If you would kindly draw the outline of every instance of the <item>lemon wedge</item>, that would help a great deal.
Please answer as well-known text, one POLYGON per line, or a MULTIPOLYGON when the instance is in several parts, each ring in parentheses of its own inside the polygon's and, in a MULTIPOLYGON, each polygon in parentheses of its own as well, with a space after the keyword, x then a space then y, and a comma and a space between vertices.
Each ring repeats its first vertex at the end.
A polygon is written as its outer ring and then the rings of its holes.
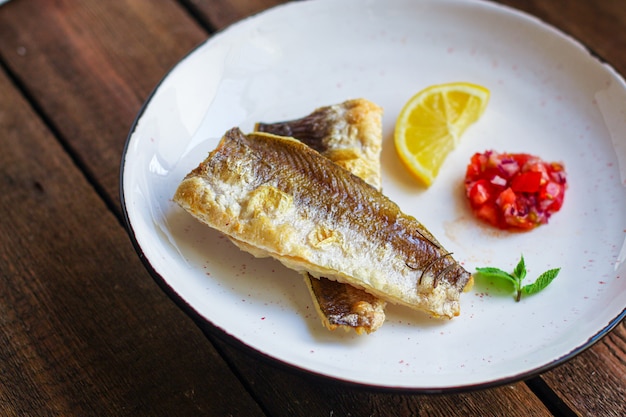
POLYGON ((414 95, 403 107, 397 119, 394 134, 394 139, 396 150, 400 158, 409 171, 427 186, 432 184, 439 172, 441 166, 450 152, 458 145, 461 137, 467 128, 479 119, 486 107, 490 96, 489 90, 482 86, 465 82, 456 82, 430 86, 414 95))

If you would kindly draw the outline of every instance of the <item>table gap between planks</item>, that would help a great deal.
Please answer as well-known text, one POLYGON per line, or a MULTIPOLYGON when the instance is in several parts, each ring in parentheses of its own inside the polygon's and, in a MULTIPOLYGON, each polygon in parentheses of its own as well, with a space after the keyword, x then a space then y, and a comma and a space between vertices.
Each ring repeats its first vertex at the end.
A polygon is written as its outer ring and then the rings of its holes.
MULTIPOLYGON (((219 0, 173 1, 123 0, 114 2, 86 1, 13 0, 0 7, 0 185, 1 189, 0 294, 0 415, 13 416, 61 415, 266 416, 475 416, 624 415, 626 331, 624 323, 587 351, 567 363, 532 380, 469 393, 436 395, 369 391, 319 380, 269 364, 224 341, 203 325, 198 326, 171 301, 145 271, 125 232, 119 200, 119 167, 126 136, 143 102, 170 68, 213 33, 243 18, 283 2, 276 0, 219 0)), ((578 38, 624 74, 626 37, 622 32, 626 11, 616 2, 581 2, 505 0, 506 4, 532 13, 578 38)))

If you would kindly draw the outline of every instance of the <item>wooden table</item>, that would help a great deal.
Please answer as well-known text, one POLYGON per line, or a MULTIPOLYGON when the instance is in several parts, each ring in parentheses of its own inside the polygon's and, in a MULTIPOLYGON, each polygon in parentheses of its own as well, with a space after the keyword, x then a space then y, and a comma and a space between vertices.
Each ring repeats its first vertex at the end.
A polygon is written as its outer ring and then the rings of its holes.
MULTIPOLYGON (((204 332, 169 299, 145 270, 126 233, 119 197, 119 167, 125 141, 136 114, 156 84, 176 62, 213 33, 242 18, 283 2, 279 0, 82 0, 12 0, 0 7, 0 360, 0 416, 402 416, 547 416, 551 415, 626 416, 626 325, 622 323, 594 346, 567 363, 525 382, 469 393, 438 395, 375 392, 338 385, 277 368, 204 332)), ((504 4, 526 10, 577 38, 626 75, 626 8, 621 0, 501 0, 504 4)))

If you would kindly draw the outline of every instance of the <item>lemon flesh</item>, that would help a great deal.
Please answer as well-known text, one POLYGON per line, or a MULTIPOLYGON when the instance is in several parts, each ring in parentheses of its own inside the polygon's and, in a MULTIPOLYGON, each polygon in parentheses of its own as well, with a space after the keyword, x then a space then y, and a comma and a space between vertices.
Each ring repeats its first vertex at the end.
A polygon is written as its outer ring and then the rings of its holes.
POLYGON ((413 175, 427 186, 431 185, 437 176, 442 165, 448 155, 458 144, 462 135, 468 127, 478 120, 483 113, 489 100, 490 93, 488 89, 479 85, 463 82, 457 82, 430 86, 414 95, 403 107, 397 119, 394 134, 394 140, 397 153, 406 167, 413 175))

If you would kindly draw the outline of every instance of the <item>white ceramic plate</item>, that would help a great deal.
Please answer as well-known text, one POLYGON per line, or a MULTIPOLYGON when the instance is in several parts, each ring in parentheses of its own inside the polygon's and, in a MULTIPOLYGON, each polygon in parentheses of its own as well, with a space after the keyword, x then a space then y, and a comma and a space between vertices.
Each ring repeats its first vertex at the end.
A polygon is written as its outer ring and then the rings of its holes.
POLYGON ((122 169, 122 198, 131 236, 140 254, 159 283, 194 315, 259 353, 304 371, 355 384, 430 392, 468 389, 495 385, 530 377, 566 360, 596 341, 624 317, 626 302, 626 90, 624 80, 575 41, 528 15, 487 2, 451 0, 321 0, 289 3, 240 22, 213 36, 179 63, 158 86, 140 114, 127 142, 122 169), (383 190, 407 212, 420 219, 469 270, 488 265, 512 270, 523 252, 531 279, 548 268, 563 267, 560 275, 546 291, 518 302, 480 282, 462 297, 462 315, 450 321, 439 321, 401 307, 389 306, 387 323, 376 333, 366 336, 322 329, 300 276, 270 259, 255 259, 179 209, 170 199, 181 178, 205 157, 226 130, 236 125, 249 132, 256 121, 278 121, 304 116, 317 107, 357 97, 367 98, 384 107, 383 190), (471 154, 488 149, 534 153, 546 159, 565 162, 569 185, 563 210, 552 217, 550 224, 521 235, 497 231, 476 222, 463 199, 462 178, 471 154), (402 105, 416 92, 431 84, 467 80, 490 88, 492 95, 486 114, 465 135, 461 144, 447 160, 436 183, 427 190, 418 185, 398 162, 392 143, 393 124, 402 105))

